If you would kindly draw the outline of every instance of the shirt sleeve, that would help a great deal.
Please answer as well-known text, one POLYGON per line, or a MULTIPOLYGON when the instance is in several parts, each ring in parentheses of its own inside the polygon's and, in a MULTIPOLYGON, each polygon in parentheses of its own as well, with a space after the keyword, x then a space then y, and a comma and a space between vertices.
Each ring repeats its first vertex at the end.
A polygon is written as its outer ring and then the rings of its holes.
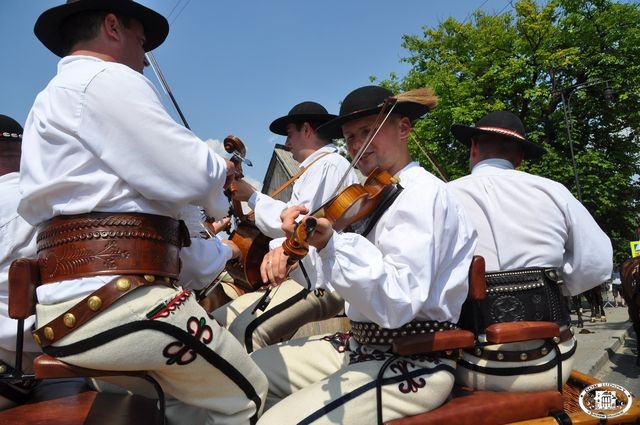
POLYGON ((601 284, 611 277, 613 265, 613 253, 611 241, 584 206, 563 186, 563 197, 565 201, 567 226, 569 230, 568 237, 565 247, 563 270, 564 284, 571 296, 576 295, 601 284))
MULTIPOLYGON (((439 194, 435 197, 424 190, 421 198, 409 194, 388 212, 389 217, 374 229, 376 235, 375 244, 363 236, 352 233, 335 233, 329 243, 319 252, 311 249, 305 263, 307 268, 313 270, 311 286, 320 287, 330 282, 332 286, 347 302, 360 319, 371 321, 388 328, 396 328, 416 318, 457 322, 462 303, 466 297, 468 286, 468 270, 475 246, 475 233, 457 205, 452 205, 439 194), (397 235, 411 235, 411 237, 401 237, 397 235)), ((350 318, 355 315, 348 311, 350 318)))
POLYGON ((191 239, 191 245, 181 249, 180 255, 182 266, 180 281, 183 287, 191 289, 201 289, 213 281, 224 268, 227 262, 231 259, 232 253, 231 248, 225 245, 217 237, 205 239, 196 237, 191 239))
MULTIPOLYGON (((311 213, 319 209, 340 191, 336 189, 344 173, 329 158, 322 158, 315 163, 294 183, 290 200, 286 203, 272 198, 264 194, 258 194, 255 199, 255 207, 256 225, 262 233, 270 237, 275 238, 284 236, 281 226, 280 214, 286 208, 296 205, 305 205, 311 213)), ((358 180, 351 171, 345 184, 350 184, 358 180)))

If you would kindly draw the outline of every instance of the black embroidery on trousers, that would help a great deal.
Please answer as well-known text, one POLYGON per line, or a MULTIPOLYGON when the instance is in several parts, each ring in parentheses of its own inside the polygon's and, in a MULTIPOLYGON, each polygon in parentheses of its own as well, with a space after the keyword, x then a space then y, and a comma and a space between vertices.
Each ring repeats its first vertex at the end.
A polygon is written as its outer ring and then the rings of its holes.
MULTIPOLYGON (((368 391, 376 388, 377 382, 374 380, 358 388, 352 390, 327 404, 320 409, 313 412, 305 418, 298 422, 299 425, 309 424, 338 408, 355 399, 368 391)), ((452 374, 455 372, 454 368, 446 364, 442 363, 432 368, 423 368, 417 369, 409 373, 409 376, 413 378, 442 371, 446 371, 452 374)), ((406 376, 392 376, 383 380, 382 385, 394 385, 406 380, 406 376)))
POLYGON ((309 291, 303 288, 300 292, 296 294, 287 300, 269 310, 264 312, 250 323, 245 330, 245 347, 247 352, 249 353, 253 352, 253 344, 252 335, 259 326, 269 319, 291 307, 306 297, 309 291))
POLYGON ((219 370, 241 389, 247 398, 255 403, 256 409, 255 413, 250 419, 250 424, 256 424, 258 417, 258 412, 261 406, 261 401, 254 387, 240 371, 235 368, 224 358, 187 332, 174 325, 165 322, 152 320, 143 320, 129 323, 107 330, 85 339, 65 346, 49 346, 42 349, 45 353, 58 358, 79 354, 135 332, 146 330, 155 330, 183 341, 210 364, 219 370))
MULTIPOLYGON (((558 366, 557 365, 555 357, 545 364, 527 366, 503 368, 483 367, 473 364, 462 358, 458 360, 458 367, 463 367, 467 369, 482 373, 499 376, 511 376, 544 372, 558 366)), ((566 352, 561 354, 560 361, 566 360, 574 354, 577 348, 577 341, 571 349, 566 352)))

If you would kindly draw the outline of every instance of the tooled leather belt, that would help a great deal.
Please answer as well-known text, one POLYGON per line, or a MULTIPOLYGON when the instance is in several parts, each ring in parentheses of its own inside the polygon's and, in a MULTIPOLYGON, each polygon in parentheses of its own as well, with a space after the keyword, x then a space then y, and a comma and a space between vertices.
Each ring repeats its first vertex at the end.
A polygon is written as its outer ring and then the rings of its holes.
POLYGON ((404 325, 399 328, 391 329, 381 327, 375 323, 369 322, 363 322, 351 321, 351 332, 356 341, 361 344, 376 344, 385 345, 393 343, 394 338, 411 335, 420 334, 459 328, 456 324, 449 322, 427 321, 412 321, 404 325))
POLYGON ((149 274, 177 279, 180 271, 179 249, 183 246, 188 246, 190 242, 188 231, 183 222, 168 217, 141 213, 90 213, 77 215, 57 216, 40 225, 37 238, 38 261, 41 274, 42 283, 47 283, 99 275, 132 274, 149 274))
POLYGON ((62 338, 85 323, 125 295, 139 287, 158 284, 170 286, 178 278, 180 270, 179 252, 181 247, 190 245, 189 233, 183 222, 168 217, 141 213, 91 213, 78 215, 58 216, 45 222, 40 226, 37 239, 38 262, 42 284, 84 277, 103 275, 117 275, 112 280, 89 295, 62 314, 36 330, 32 334, 37 343, 45 347, 62 338))

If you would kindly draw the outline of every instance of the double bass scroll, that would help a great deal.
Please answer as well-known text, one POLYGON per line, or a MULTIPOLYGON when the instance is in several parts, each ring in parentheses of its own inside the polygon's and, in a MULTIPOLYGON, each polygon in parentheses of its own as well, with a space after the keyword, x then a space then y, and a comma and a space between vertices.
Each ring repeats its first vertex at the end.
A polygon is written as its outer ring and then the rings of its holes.
MULTIPOLYGON (((231 201, 231 212, 235 222, 234 228, 229 239, 237 245, 241 252, 240 258, 231 260, 227 263, 226 271, 233 277, 235 285, 247 292, 252 292, 264 286, 260 275, 260 266, 262 259, 268 252, 271 239, 260 232, 253 220, 251 214, 247 215, 243 213, 241 202, 233 199, 234 183, 232 182, 229 188, 229 197, 231 201)), ((238 137, 231 135, 224 138, 224 147, 226 152, 232 154, 231 160, 236 166, 236 178, 243 178, 242 166, 243 162, 250 164, 245 158, 246 150, 244 144, 238 137)))

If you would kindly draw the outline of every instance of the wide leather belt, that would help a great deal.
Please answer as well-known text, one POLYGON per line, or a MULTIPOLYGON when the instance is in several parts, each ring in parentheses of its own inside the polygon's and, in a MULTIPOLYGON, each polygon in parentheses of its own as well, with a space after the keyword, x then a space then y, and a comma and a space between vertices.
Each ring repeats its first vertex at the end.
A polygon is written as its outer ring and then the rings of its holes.
POLYGON ((366 344, 383 345, 392 344, 395 338, 411 335, 427 333, 452 329, 458 329, 457 325, 450 322, 426 321, 413 321, 406 324, 399 328, 393 329, 384 328, 372 322, 363 322, 351 321, 351 332, 356 341, 361 344, 366 344))
POLYGON ((559 338, 554 338, 553 342, 549 341, 545 341, 543 345, 534 349, 513 351, 509 350, 489 350, 485 349, 481 346, 477 346, 472 349, 465 349, 466 352, 482 359, 494 361, 513 362, 531 361, 536 360, 545 356, 554 349, 554 344, 559 344, 567 341, 573 338, 573 332, 571 328, 566 328, 560 332, 559 338))
POLYGON ((142 286, 159 285, 172 286, 172 280, 167 277, 159 279, 151 275, 125 275, 117 277, 90 294, 65 312, 31 333, 35 341, 44 348, 59 340, 84 324, 106 309, 123 296, 142 286))
POLYGON ((177 279, 180 271, 179 249, 190 244, 189 234, 184 223, 169 217, 139 213, 88 213, 88 214, 57 216, 41 224, 39 228, 37 240, 38 260, 42 283, 48 283, 97 275, 146 274, 177 279))
POLYGON ((459 323, 463 329, 473 330, 477 335, 483 333, 485 328, 494 323, 526 321, 547 321, 554 322, 562 326, 570 324, 569 311, 561 289, 563 283, 561 271, 551 268, 534 267, 486 273, 486 292, 483 300, 467 300, 463 306, 459 323))

